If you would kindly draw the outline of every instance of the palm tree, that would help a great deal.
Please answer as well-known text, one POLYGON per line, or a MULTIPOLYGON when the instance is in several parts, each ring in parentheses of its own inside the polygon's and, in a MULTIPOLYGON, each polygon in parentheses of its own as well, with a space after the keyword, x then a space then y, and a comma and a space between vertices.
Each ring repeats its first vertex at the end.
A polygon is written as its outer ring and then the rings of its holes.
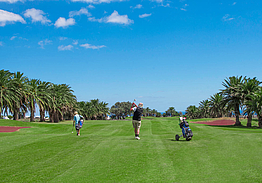
POLYGON ((186 114, 189 118, 194 119, 198 118, 199 117, 199 113, 200 111, 198 107, 197 109, 197 107, 193 105, 192 107, 192 105, 190 106, 186 109, 186 114))
POLYGON ((255 91, 256 93, 259 89, 259 85, 262 83, 259 81, 254 77, 253 79, 248 78, 248 79, 245 78, 243 83, 242 90, 242 94, 241 98, 245 108, 244 112, 247 114, 247 119, 248 119, 247 123, 247 127, 251 127, 252 117, 253 112, 252 108, 253 107, 249 105, 253 97, 251 96, 255 95, 255 91))
POLYGON ((210 97, 210 112, 211 116, 216 118, 218 117, 222 117, 223 115, 224 110, 223 101, 223 97, 221 93, 218 93, 214 94, 214 95, 210 97))
POLYGON ((43 109, 45 104, 44 97, 45 95, 45 91, 42 89, 40 84, 41 84, 40 80, 36 79, 32 79, 28 81, 29 89, 29 93, 28 100, 29 104, 28 106, 30 110, 30 122, 34 121, 34 116, 36 105, 37 104, 41 110, 42 107, 43 109))
POLYGON ((250 95, 251 100, 246 101, 246 105, 247 105, 252 108, 250 109, 253 110, 255 112, 256 112, 258 119, 258 125, 261 129, 262 127, 262 89, 260 86, 259 88, 254 94, 250 95))
POLYGON ((152 112, 151 112, 154 117, 156 117, 157 113, 157 110, 156 109, 152 109, 152 112))
POLYGON ((14 87, 16 91, 18 94, 18 100, 13 102, 14 107, 13 118, 15 120, 17 120, 19 117, 20 110, 27 110, 27 106, 28 92, 28 79, 24 74, 20 72, 16 72, 15 74, 14 72, 14 77, 13 79, 14 83, 14 87))
POLYGON ((174 107, 169 107, 169 108, 166 112, 167 115, 168 113, 171 117, 176 115, 178 113, 176 112, 174 107))
POLYGON ((45 120, 45 112, 49 109, 52 104, 52 99, 50 90, 52 85, 52 83, 43 81, 44 82, 40 81, 39 80, 39 84, 38 89, 43 92, 39 93, 39 98, 40 96, 43 102, 42 105, 39 106, 40 118, 40 122, 46 121, 45 120))
POLYGON ((9 108, 10 113, 11 112, 13 112, 14 108, 14 104, 17 100, 18 99, 18 95, 16 91, 14 86, 14 82, 13 78, 14 74, 9 72, 8 70, 0 70, 0 85, 1 89, 0 94, 0 115, 1 115, 3 110, 7 113, 9 108))
POLYGON ((93 109, 92 112, 93 112, 92 117, 96 120, 98 119, 96 118, 100 115, 99 104, 99 99, 94 99, 90 101, 93 109))
POLYGON ((226 88, 222 90, 221 93, 223 97, 223 104, 226 105, 227 103, 227 107, 230 108, 234 108, 236 119, 235 125, 237 126, 241 125, 241 123, 239 119, 240 111, 240 106, 242 101, 241 94, 242 94, 241 89, 245 78, 242 78, 242 76, 239 77, 233 76, 232 77, 226 78, 222 84, 222 85, 226 88))
POLYGON ((50 96, 52 100, 52 102, 48 110, 51 122, 58 122, 64 119, 64 115, 67 114, 70 116, 73 116, 73 111, 77 106, 77 102, 76 97, 73 93, 73 91, 69 85, 63 84, 58 84, 60 85, 55 84, 52 84, 51 88, 50 86, 50 96))
MULTIPOLYGON (((104 119, 107 115, 109 112, 109 108, 107 107, 108 103, 104 102, 99 102, 98 106, 99 110, 99 113, 100 119, 104 119)), ((126 117, 126 113, 125 106, 123 106, 124 110, 124 114, 126 117)))
MULTIPOLYGON (((199 109, 201 112, 204 118, 207 118, 209 116, 210 108, 210 102, 207 98, 207 100, 202 100, 199 104, 199 109)), ((182 116, 181 113, 180 115, 182 116)))
POLYGON ((110 112, 114 114, 115 114, 118 119, 119 119, 123 116, 124 112, 125 112, 123 107, 120 102, 117 102, 111 107, 110 112))
POLYGON ((149 115, 151 111, 152 110, 148 107, 146 108, 145 109, 146 115, 144 116, 149 116, 149 115))

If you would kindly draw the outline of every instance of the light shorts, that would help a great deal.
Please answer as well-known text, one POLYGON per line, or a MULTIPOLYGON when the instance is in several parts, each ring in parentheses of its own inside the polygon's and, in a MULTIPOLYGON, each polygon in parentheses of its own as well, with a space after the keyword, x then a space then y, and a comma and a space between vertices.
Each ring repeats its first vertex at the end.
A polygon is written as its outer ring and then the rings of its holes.
POLYGON ((79 122, 75 127, 76 130, 78 130, 82 128, 82 126, 80 126, 79 122))
POLYGON ((135 120, 132 121, 133 127, 133 128, 138 129, 141 127, 141 121, 135 120))

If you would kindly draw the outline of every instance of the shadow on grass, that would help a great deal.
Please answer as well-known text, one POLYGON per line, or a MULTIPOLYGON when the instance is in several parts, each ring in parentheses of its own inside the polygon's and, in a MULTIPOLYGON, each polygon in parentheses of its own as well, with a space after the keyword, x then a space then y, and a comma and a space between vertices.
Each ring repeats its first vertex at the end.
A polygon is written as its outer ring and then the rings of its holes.
POLYGON ((221 127, 225 128, 240 129, 247 129, 245 130, 252 129, 262 129, 262 128, 260 128, 257 126, 248 127, 243 125, 239 126, 231 125, 210 125, 204 124, 204 125, 212 127, 220 127, 221 129, 221 127))
POLYGON ((179 139, 179 141, 175 140, 176 139, 166 139, 169 141, 173 141, 180 142, 178 141, 182 142, 190 142, 185 139, 179 139))

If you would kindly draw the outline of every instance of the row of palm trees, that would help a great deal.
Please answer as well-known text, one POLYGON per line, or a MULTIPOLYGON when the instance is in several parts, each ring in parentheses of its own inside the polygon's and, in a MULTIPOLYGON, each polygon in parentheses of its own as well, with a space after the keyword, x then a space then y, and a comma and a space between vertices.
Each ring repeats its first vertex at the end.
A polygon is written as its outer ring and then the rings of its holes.
POLYGON ((7 114, 12 112, 13 116, 13 119, 16 120, 22 117, 25 117, 26 112, 30 111, 30 121, 34 121, 34 114, 36 109, 36 105, 40 106, 39 107, 40 117, 40 121, 45 121, 45 113, 48 112, 51 122, 58 122, 67 118, 71 118, 74 110, 76 110, 77 106, 77 102, 76 97, 73 93, 73 91, 69 85, 63 84, 56 84, 49 82, 42 81, 38 79, 30 79, 20 72, 12 73, 7 70, 0 70, 0 84, 1 88, 0 95, 0 115, 3 112, 7 114))
POLYGON ((79 111, 79 115, 80 113, 85 119, 94 120, 101 120, 106 118, 108 113, 109 113, 109 108, 107 107, 108 103, 98 101, 100 100, 98 99, 92 99, 94 100, 90 100, 90 102, 86 102, 82 101, 81 102, 77 102, 77 107, 79 111))
POLYGON ((255 78, 249 78, 241 76, 233 76, 225 79, 221 84, 225 87, 221 91, 215 94, 208 99, 204 100, 199 103, 199 107, 194 106, 189 106, 186 111, 186 115, 192 119, 199 118, 209 118, 207 117, 215 118, 225 116, 230 116, 235 115, 236 119, 235 125, 242 125, 239 119, 240 115, 240 111, 243 111, 243 115, 247 116, 247 127, 251 127, 252 116, 255 114, 257 115, 259 127, 262 127, 262 87, 259 85, 262 83, 255 78))

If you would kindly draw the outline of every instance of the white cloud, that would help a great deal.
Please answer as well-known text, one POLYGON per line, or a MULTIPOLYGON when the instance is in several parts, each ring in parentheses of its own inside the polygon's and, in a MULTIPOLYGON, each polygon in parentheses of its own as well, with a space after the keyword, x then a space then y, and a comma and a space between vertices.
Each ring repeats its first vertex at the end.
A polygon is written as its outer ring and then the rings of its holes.
POLYGON ((67 46, 62 45, 58 47, 58 50, 62 51, 66 50, 70 50, 74 47, 71 45, 69 45, 67 46))
POLYGON ((9 39, 11 40, 14 40, 17 36, 13 36, 9 39))
POLYGON ((235 2, 231 5, 236 5, 237 2, 235 2))
POLYGON ((71 25, 74 25, 75 23, 75 19, 71 18, 70 18, 66 20, 65 18, 61 17, 54 23, 56 24, 54 24, 57 28, 61 27, 66 28, 71 25))
POLYGON ((143 18, 148 17, 152 15, 151 13, 149 14, 145 14, 147 13, 140 15, 139 14, 139 18, 143 18))
POLYGON ((94 17, 89 17, 88 19, 89 21, 98 22, 100 23, 104 21, 103 20, 101 17, 101 19, 97 19, 94 17))
POLYGON ((0 2, 6 2, 11 3, 15 3, 19 1, 24 2, 24 0, 0 0, 0 2))
MULTIPOLYGON (((162 6, 162 7, 170 7, 170 4, 169 3, 167 3, 167 1, 164 2, 164 0, 149 0, 153 2, 155 2, 158 3, 158 6, 162 6)), ((180 2, 184 1, 184 0, 180 0, 180 2)), ((169 1, 169 2, 171 2, 169 1)))
POLYGON ((88 15, 86 16, 91 16, 91 12, 90 14, 86 8, 82 8, 78 11, 70 11, 69 13, 69 17, 79 16, 83 14, 88 15))
POLYGON ((230 16, 231 15, 227 14, 222 18, 224 22, 225 21, 230 21, 234 19, 235 18, 230 18, 230 16))
POLYGON ((66 37, 59 37, 59 39, 60 41, 65 40, 68 38, 66 37))
POLYGON ((92 5, 89 5, 88 8, 91 9, 96 8, 92 5))
POLYGON ((20 15, 16 14, 3 10, 0 9, 0 26, 5 26, 6 24, 7 23, 20 22, 24 24, 26 23, 25 21, 20 15))
POLYGON ((42 41, 40 41, 39 40, 38 45, 40 45, 40 48, 44 49, 44 46, 50 44, 52 44, 52 41, 47 39, 46 39, 42 41))
POLYGON ((159 3, 162 3, 164 1, 162 0, 151 0, 151 1, 159 3))
POLYGON ((182 8, 180 8, 180 10, 184 11, 188 11, 186 9, 182 8))
POLYGON ((126 24, 126 25, 130 24, 134 22, 133 20, 129 19, 127 15, 119 15, 117 11, 115 10, 111 15, 105 18, 105 22, 108 23, 113 23, 126 24))
MULTIPOLYGON (((142 5, 141 4, 137 4, 133 9, 141 9, 142 7, 142 5)), ((131 8, 132 8, 132 7, 131 6, 131 8)))
POLYGON ((80 46, 85 48, 88 49, 99 49, 107 46, 103 45, 99 46, 95 46, 87 43, 85 44, 80 45, 80 46))
POLYGON ((3 46, 3 42, 0 41, 0 46, 3 46))
POLYGON ((70 0, 73 2, 83 2, 93 4, 108 3, 115 2, 119 2, 124 1, 126 0, 70 0))
POLYGON ((27 18, 31 18, 32 20, 32 22, 41 22, 42 24, 46 24, 52 22, 49 19, 44 16, 45 14, 42 10, 38 10, 38 9, 33 8, 31 9, 27 9, 24 14, 25 17, 27 18))
POLYGON ((72 44, 77 45, 78 45, 78 40, 74 40, 72 44))
POLYGON ((170 7, 170 4, 168 3, 164 5, 163 4, 160 6, 166 7, 170 7))
POLYGON ((102 23, 102 22, 107 23, 115 23, 128 25, 129 24, 134 23, 134 21, 130 19, 129 19, 127 15, 119 15, 117 11, 115 10, 112 14, 106 17, 100 18, 101 19, 97 19, 94 17, 89 17, 88 20, 90 21, 102 23))
POLYGON ((22 37, 14 36, 13 36, 9 39, 11 40, 18 39, 28 41, 28 39, 22 37))

